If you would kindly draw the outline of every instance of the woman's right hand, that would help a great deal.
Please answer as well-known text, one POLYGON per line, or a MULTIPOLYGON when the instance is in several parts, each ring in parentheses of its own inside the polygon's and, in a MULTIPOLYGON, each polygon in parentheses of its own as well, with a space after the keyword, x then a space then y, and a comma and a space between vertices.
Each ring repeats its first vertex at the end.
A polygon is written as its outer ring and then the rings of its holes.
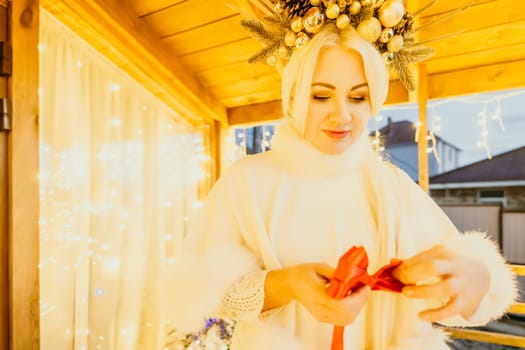
POLYGON ((341 299, 336 299, 328 295, 326 291, 327 285, 335 270, 327 264, 317 263, 307 263, 293 266, 283 269, 270 271, 267 276, 265 286, 265 305, 264 309, 268 309, 282 305, 294 300, 304 306, 318 321, 342 326, 350 324, 356 319, 368 299, 370 291, 370 287, 366 286, 341 299))

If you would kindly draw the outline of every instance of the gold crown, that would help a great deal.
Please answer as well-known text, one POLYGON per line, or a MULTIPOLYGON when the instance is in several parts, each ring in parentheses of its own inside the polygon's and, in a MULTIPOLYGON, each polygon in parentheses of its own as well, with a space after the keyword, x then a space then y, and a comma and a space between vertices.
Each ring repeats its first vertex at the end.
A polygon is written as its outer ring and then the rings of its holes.
POLYGON ((414 78, 409 68, 409 64, 424 61, 434 54, 433 49, 417 43, 414 38, 414 17, 433 4, 435 0, 412 15, 406 10, 402 0, 265 0, 249 0, 250 4, 255 7, 260 17, 241 20, 241 25, 247 29, 253 37, 264 45, 263 49, 249 59, 250 64, 264 60, 270 65, 275 65, 279 59, 287 61, 294 49, 298 48, 304 45, 328 23, 334 23, 340 30, 352 25, 362 37, 373 45, 383 56, 385 63, 396 70, 403 85, 409 90, 415 90, 414 78))

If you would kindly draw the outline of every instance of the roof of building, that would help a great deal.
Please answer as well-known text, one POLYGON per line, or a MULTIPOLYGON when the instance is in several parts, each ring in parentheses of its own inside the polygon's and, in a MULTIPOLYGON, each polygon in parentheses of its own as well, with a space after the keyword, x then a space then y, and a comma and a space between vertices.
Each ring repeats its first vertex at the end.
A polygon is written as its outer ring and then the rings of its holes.
MULTIPOLYGON (((378 130, 385 146, 390 146, 409 143, 416 144, 415 137, 416 129, 411 121, 405 120, 393 122, 389 116, 387 125, 378 130)), ((459 148, 451 144, 440 137, 436 134, 436 139, 451 146, 458 150, 460 150, 459 148)), ((369 135, 373 136, 376 132, 373 132, 369 135)))
POLYGON ((497 155, 489 159, 482 160, 453 170, 431 177, 430 184, 481 182, 496 181, 504 181, 525 180, 525 146, 497 155))

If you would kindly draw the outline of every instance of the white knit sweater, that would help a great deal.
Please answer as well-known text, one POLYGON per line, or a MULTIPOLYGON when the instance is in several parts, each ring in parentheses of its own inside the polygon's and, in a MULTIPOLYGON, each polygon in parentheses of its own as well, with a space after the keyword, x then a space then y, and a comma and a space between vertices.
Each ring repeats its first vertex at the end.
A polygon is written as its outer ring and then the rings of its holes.
MULTIPOLYGON (((169 296, 170 312, 180 330, 187 331, 201 327, 204 317, 220 316, 234 318, 237 322, 231 350, 293 349, 316 350, 330 348, 332 325, 319 323, 300 305, 294 302, 261 315, 264 298, 264 279, 268 270, 309 262, 324 262, 335 266, 340 255, 354 244, 366 247, 370 261, 369 272, 373 272, 394 257, 404 259, 437 244, 444 244, 487 263, 491 277, 490 289, 474 315, 467 321, 458 316, 443 323, 450 325, 478 325, 500 316, 516 296, 514 276, 506 266, 496 247, 481 234, 460 234, 436 204, 404 173, 391 165, 377 161, 366 136, 361 136, 347 152, 336 156, 324 155, 299 136, 291 123, 284 123, 273 140, 273 151, 239 160, 215 185, 186 239, 182 254, 170 279, 169 296)), ((419 320, 416 313, 430 306, 440 304, 442 300, 415 300, 393 293, 373 292, 366 308, 350 326, 345 327, 345 349, 402 350, 418 349, 435 350, 447 349, 444 335, 429 324, 419 320)))

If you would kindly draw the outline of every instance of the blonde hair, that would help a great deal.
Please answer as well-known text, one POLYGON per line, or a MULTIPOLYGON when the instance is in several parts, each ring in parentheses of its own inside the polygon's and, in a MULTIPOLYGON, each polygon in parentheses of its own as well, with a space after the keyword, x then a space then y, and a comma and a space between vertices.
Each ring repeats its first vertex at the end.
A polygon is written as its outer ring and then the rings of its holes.
POLYGON ((373 46, 359 35, 353 27, 341 31, 334 24, 328 24, 323 27, 323 30, 318 33, 304 46, 295 50, 290 60, 282 70, 282 107, 284 116, 293 116, 299 131, 303 134, 305 125, 311 84, 313 76, 319 56, 323 48, 338 45, 345 49, 355 50, 361 57, 364 65, 364 71, 370 90, 371 115, 375 115, 384 103, 388 90, 388 72, 381 55, 373 46))

